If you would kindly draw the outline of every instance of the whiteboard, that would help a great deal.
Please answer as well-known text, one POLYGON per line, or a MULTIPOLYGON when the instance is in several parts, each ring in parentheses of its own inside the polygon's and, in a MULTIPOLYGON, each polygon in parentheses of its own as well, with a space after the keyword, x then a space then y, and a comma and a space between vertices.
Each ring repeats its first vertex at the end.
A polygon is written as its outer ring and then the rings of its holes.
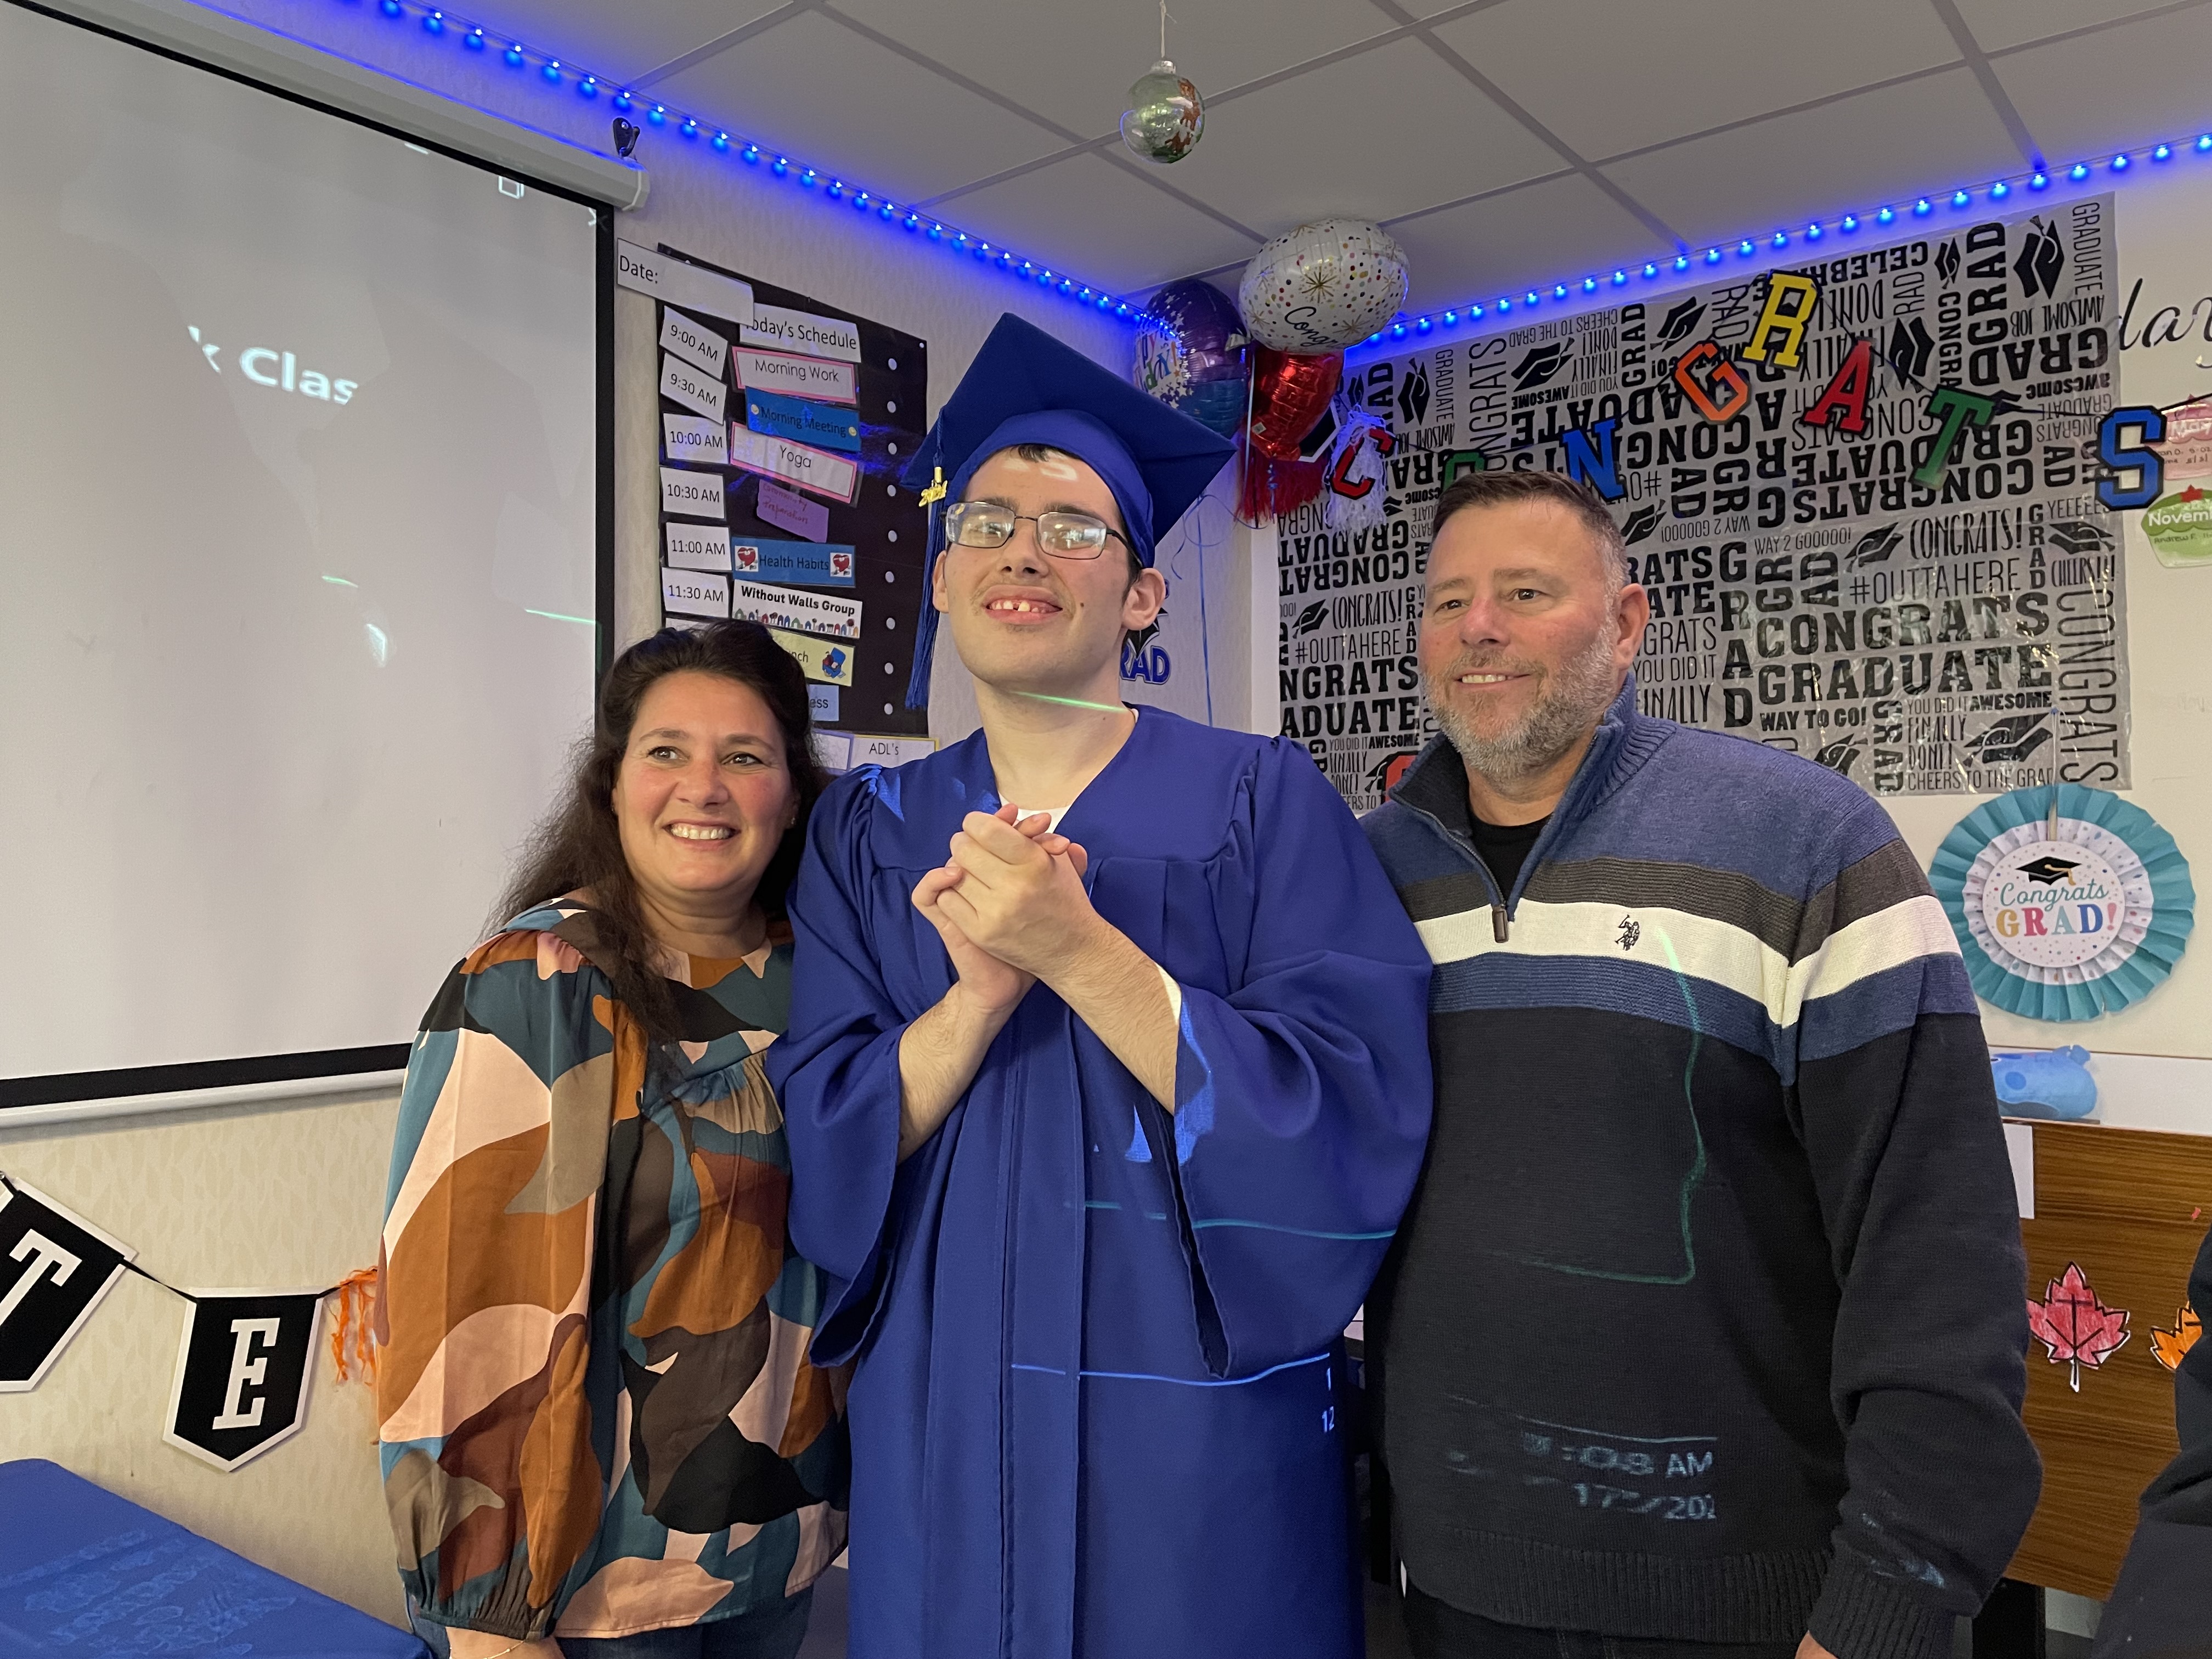
POLYGON ((479 936, 487 908, 589 719, 601 581, 598 301, 608 235, 588 205, 234 80, 11 4, 0 12, 0 321, 9 343, 0 406, 0 838, 10 875, 0 970, 0 1105, 392 1066, 447 967, 479 936))

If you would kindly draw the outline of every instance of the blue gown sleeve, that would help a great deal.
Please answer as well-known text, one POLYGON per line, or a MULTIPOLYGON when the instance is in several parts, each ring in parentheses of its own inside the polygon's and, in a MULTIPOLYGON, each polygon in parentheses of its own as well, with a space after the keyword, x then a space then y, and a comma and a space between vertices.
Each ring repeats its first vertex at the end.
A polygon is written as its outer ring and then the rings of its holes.
POLYGON ((1428 1027, 1429 956, 1346 805, 1300 748, 1278 741, 1262 750, 1254 776, 1249 940, 1241 982, 1225 996, 1182 985, 1174 1121, 1155 1127, 1173 1146, 1167 1163, 1180 1202, 1202 1347, 1213 1376, 1246 1376, 1325 1348, 1339 1336, 1365 1295, 1412 1193, 1425 1153, 1433 1104, 1428 1027))
MULTIPOLYGON (((897 1048, 908 1024, 886 987, 866 921, 866 842, 874 779, 872 769, 834 786, 817 806, 810 823, 805 855, 787 908, 794 939, 789 1028, 764 1054, 766 1066, 784 1109, 793 1174, 789 1229, 795 1249, 831 1279, 811 1352, 817 1366, 843 1363, 860 1347, 878 1310, 896 1181, 902 1091, 897 1048)), ((918 1152, 908 1167, 930 1162, 918 1152)))

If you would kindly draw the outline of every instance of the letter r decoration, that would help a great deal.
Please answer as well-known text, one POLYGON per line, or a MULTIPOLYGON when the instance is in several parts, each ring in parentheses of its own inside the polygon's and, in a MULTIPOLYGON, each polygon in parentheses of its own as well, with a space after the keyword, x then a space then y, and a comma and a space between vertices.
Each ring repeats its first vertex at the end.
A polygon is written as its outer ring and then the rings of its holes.
POLYGON ((1772 363, 1782 368, 1796 368, 1800 365, 1803 337, 1818 305, 1819 286, 1811 278, 1778 270, 1769 274, 1764 307, 1749 340, 1740 351, 1746 360, 1767 362, 1771 336, 1778 333, 1781 340, 1773 349, 1772 363))

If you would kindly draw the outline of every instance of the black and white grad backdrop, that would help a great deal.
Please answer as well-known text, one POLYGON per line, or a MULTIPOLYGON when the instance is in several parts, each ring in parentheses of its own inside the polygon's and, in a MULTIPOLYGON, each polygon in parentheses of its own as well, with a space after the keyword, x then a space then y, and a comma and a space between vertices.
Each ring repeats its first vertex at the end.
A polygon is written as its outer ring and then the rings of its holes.
POLYGON ((1431 519, 1447 477, 1467 466, 1564 471, 1588 479, 1610 501, 1654 615, 1636 670, 1645 712, 1803 753, 1881 794, 1987 793, 2061 781, 2124 789, 2130 783, 2124 591, 2118 518, 2099 496, 2124 444, 2102 430, 2116 404, 2118 264, 2111 198, 2092 197, 1936 228, 1830 233, 1818 258, 1786 270, 1738 275, 1697 258, 1681 286, 1649 293, 1634 276, 1620 303, 1351 366, 1346 390, 1390 426, 1387 517, 1370 532, 1331 531, 1323 500, 1278 521, 1281 732, 1302 739, 1356 811, 1371 810, 1435 727, 1419 696, 1415 655, 1431 519))

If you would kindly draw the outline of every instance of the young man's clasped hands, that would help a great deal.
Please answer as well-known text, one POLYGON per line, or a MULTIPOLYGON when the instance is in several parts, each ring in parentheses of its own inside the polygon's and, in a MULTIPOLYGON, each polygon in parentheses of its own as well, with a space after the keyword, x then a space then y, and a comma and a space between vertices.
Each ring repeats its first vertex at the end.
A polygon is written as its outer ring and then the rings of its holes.
POLYGON ((1053 814, 1025 813, 1010 803, 990 813, 969 812, 950 842, 947 864, 926 874, 913 892, 915 906, 938 927, 963 986, 1006 1014, 1039 979, 1059 994, 1164 1109, 1173 1112, 1176 1004, 1173 982, 1121 932, 1097 914, 1083 884, 1089 858, 1085 848, 1052 829, 1053 814))

